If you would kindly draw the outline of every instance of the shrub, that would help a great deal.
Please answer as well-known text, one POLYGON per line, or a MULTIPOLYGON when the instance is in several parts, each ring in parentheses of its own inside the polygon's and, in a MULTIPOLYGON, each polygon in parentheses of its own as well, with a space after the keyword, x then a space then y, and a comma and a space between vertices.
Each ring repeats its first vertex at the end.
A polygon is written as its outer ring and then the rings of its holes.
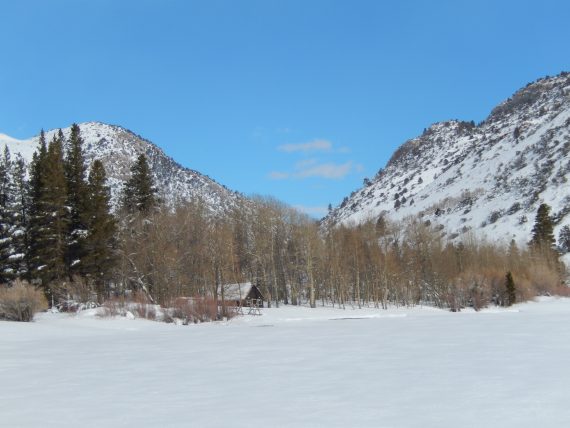
POLYGON ((71 281, 66 281, 54 282, 50 284, 54 303, 58 310, 62 312, 79 312, 83 310, 98 307, 97 295, 94 291, 94 285, 86 279, 78 276, 74 276, 71 281))
POLYGON ((0 286, 0 319, 29 322, 32 321, 35 314, 48 308, 48 302, 43 292, 23 281, 16 280, 11 287, 0 286))
POLYGON ((519 211, 522 208, 520 203, 518 202, 514 202, 508 210, 507 213, 508 215, 512 215, 519 211))
POLYGON ((111 297, 105 301, 102 305, 103 311, 100 315, 105 317, 110 316, 112 317, 117 316, 125 316, 127 311, 126 308, 126 302, 124 297, 111 297))
POLYGON ((164 310, 163 321, 168 322, 172 322, 178 320, 185 324, 213 321, 219 319, 223 316, 227 319, 231 319, 240 313, 240 309, 229 302, 222 306, 214 299, 210 297, 205 297, 197 296, 193 298, 180 297, 173 300, 170 304, 168 308, 164 310))
POLYGON ((528 277, 530 284, 530 291, 534 296, 539 295, 548 295, 557 294, 560 283, 559 273, 548 266, 547 261, 542 263, 538 263, 530 268, 528 277))
POLYGON ((157 313, 155 305, 135 303, 133 306, 134 311, 135 311, 138 318, 142 318, 150 320, 156 320, 157 316, 157 313))
POLYGON ((488 224, 493 224, 497 222, 501 217, 502 215, 502 211, 498 210, 496 211, 492 211, 488 218, 488 224))
POLYGON ((175 319, 182 320, 183 324, 187 324, 193 322, 197 322, 199 321, 194 319, 194 311, 192 301, 191 299, 183 298, 176 298, 171 304, 169 310, 165 311, 165 316, 164 318, 165 322, 171 322, 175 319))

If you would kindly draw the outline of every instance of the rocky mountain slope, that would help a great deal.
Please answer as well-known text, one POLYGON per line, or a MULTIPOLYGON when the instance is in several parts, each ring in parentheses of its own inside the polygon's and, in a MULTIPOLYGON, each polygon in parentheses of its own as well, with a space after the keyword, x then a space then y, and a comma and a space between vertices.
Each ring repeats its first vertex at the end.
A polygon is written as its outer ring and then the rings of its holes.
POLYGON ((369 219, 376 220, 382 216, 395 220, 418 215, 424 220, 440 226, 451 239, 460 239, 467 231, 474 231, 495 241, 508 241, 514 239, 521 243, 528 241, 538 204, 545 202, 551 206, 556 225, 556 234, 563 225, 570 223, 570 74, 563 73, 555 77, 547 77, 530 84, 496 107, 485 121, 478 125, 471 122, 449 121, 434 124, 420 136, 408 141, 397 150, 385 167, 372 180, 364 180, 366 185, 349 196, 322 221, 337 224, 359 223, 369 219))
MULTIPOLYGON (((197 197, 201 198, 213 212, 221 212, 233 206, 242 196, 235 192, 231 191, 208 177, 196 171, 183 167, 165 154, 161 149, 149 141, 122 127, 95 122, 80 123, 81 135, 84 140, 84 152, 88 165, 95 158, 101 159, 105 165, 111 189, 113 203, 116 204, 123 184, 130 176, 130 168, 137 156, 144 153, 147 157, 156 181, 160 196, 168 203, 172 203, 197 197)), ((26 160, 30 161, 38 145, 38 136, 34 137, 28 140, 18 140, 0 133, 0 150, 7 144, 12 154, 21 153, 26 160)), ((46 131, 46 140, 49 141, 58 130, 46 131)), ((61 130, 67 138, 71 128, 66 128, 61 130)))

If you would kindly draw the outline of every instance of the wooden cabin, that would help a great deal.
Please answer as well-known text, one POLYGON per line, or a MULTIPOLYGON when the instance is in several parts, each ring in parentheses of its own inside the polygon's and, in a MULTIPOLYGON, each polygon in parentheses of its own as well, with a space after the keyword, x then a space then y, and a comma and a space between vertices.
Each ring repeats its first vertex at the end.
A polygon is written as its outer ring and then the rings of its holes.
MULTIPOLYGON (((264 298, 258 287, 249 282, 244 283, 228 284, 222 286, 223 288, 224 301, 226 305, 240 307, 250 307, 254 306, 259 307, 263 307, 263 302, 264 298)), ((218 298, 221 305, 222 290, 218 290, 218 298)))

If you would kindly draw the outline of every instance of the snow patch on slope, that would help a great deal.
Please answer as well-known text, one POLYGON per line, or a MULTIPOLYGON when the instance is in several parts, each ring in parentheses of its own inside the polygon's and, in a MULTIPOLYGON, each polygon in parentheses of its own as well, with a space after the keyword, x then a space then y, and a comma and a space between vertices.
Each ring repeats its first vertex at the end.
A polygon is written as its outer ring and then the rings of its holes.
POLYGON ((570 75, 564 73, 553 78, 541 79, 514 94, 510 99, 497 106, 483 123, 477 126, 469 122, 449 121, 434 124, 420 136, 407 142, 396 151, 386 166, 368 185, 354 192, 327 216, 324 221, 336 224, 360 223, 370 219, 374 221, 383 216, 396 220, 418 215, 424 220, 443 227, 450 239, 459 239, 470 231, 475 231, 494 241, 509 242, 512 238, 521 243, 528 241, 536 210, 541 202, 550 204, 556 224, 556 232, 570 220, 570 159, 570 75))
MULTIPOLYGON (((142 137, 122 127, 95 122, 87 122, 79 125, 84 143, 83 148, 88 166, 95 159, 99 159, 104 163, 112 196, 112 202, 116 207, 123 184, 130 176, 130 168, 140 154, 146 155, 155 178, 160 197, 169 204, 196 198, 202 199, 212 212, 221 212, 230 208, 240 200, 242 196, 230 190, 204 175, 196 171, 183 167, 165 154, 160 148, 142 137)), ((0 149, 7 145, 12 153, 20 153, 29 163, 38 146, 39 136, 26 140, 18 140, 0 133, 0 149)), ((48 142, 57 134, 58 130, 46 131, 46 141, 48 142)), ((61 131, 67 139, 70 133, 70 128, 65 128, 61 131)))

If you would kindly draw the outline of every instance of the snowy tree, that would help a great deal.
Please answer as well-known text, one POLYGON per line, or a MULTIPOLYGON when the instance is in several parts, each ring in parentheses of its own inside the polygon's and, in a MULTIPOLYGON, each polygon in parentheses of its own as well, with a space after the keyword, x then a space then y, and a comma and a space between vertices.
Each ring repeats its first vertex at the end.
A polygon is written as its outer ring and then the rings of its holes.
POLYGON ((29 269, 27 257, 28 255, 28 220, 29 198, 29 192, 26 163, 21 155, 17 154, 12 170, 14 179, 15 196, 12 202, 12 207, 14 215, 12 238, 12 244, 14 252, 12 256, 12 265, 17 277, 22 278, 26 278, 29 269))
POLYGON ((15 198, 15 191, 12 170, 12 163, 8 147, 6 147, 0 159, 0 284, 8 282, 14 279, 15 273, 12 267, 11 258, 14 254, 13 241, 12 235, 14 231, 15 214, 13 210, 13 202, 15 198))
POLYGON ((26 247, 25 232, 25 196, 27 192, 25 180, 25 164, 20 155, 12 162, 7 146, 0 161, 0 264, 2 268, 0 272, 0 283, 13 280, 25 274, 26 270, 25 263, 26 247))

